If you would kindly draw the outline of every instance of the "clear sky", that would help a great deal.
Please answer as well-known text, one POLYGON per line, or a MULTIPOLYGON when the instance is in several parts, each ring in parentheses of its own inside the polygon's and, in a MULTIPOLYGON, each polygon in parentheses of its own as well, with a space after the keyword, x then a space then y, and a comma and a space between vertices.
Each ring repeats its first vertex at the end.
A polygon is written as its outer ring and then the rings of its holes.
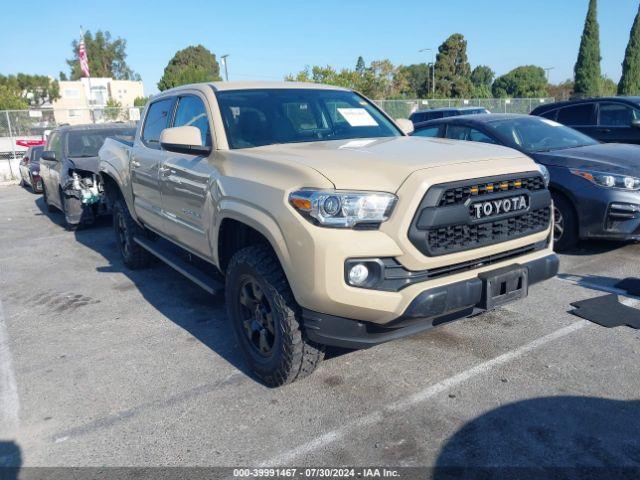
MULTIPOLYGON (((552 83, 571 78, 589 0, 407 0, 400 2, 369 0, 333 0, 315 1, 299 0, 263 1, 245 0, 226 1, 158 0, 152 2, 111 0, 96 2, 58 0, 43 2, 33 0, 26 3, 5 0, 0 10, 5 23, 14 27, 0 29, 0 73, 39 73, 57 77, 60 70, 69 72, 64 60, 71 57, 71 41, 79 36, 80 25, 92 31, 102 29, 127 40, 128 63, 143 78, 146 94, 158 92, 156 85, 167 63, 176 51, 192 44, 202 44, 217 55, 229 54, 229 80, 276 80, 314 64, 353 68, 359 54, 367 61, 388 58, 395 64, 407 64, 430 60, 430 52, 418 53, 421 48, 436 48, 452 33, 461 32, 468 41, 468 54, 471 65, 487 64, 500 75, 519 65, 530 64, 554 68, 550 76, 552 83)), ((631 26, 640 0, 598 0, 603 72, 618 82, 631 26)))

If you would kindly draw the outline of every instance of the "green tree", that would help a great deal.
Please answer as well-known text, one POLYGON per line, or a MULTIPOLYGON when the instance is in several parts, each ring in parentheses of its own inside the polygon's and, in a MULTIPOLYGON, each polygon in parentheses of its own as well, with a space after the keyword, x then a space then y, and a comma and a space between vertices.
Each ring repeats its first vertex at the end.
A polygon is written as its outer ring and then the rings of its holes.
POLYGON ((159 90, 161 91, 181 85, 193 83, 220 81, 220 69, 215 55, 202 45, 190 46, 177 52, 164 69, 164 73, 157 85, 159 90))
POLYGON ((419 63, 406 66, 400 66, 398 69, 406 78, 409 87, 403 92, 406 97, 423 98, 428 98, 430 95, 430 82, 431 68, 425 63, 419 63))
POLYGON ((489 67, 484 65, 480 65, 475 67, 471 73, 470 77, 472 84, 476 87, 486 86, 490 87, 492 84, 495 77, 495 72, 489 67))
POLYGON ((544 97, 548 95, 548 84, 544 69, 540 67, 531 65, 517 67, 506 74, 499 77, 494 81, 492 88, 492 92, 495 97, 505 98, 506 97, 521 97, 525 98, 538 97, 544 97))
POLYGON ((601 83, 599 31, 599 27, 597 19, 597 0, 590 0, 579 50, 577 61, 574 68, 575 80, 574 95, 583 97, 596 96, 600 93, 601 83))
POLYGON ((357 60, 355 69, 356 71, 359 75, 363 75, 364 74, 366 69, 366 65, 364 60, 362 56, 359 56, 357 60))
POLYGON ((10 85, 0 84, 0 110, 23 110, 28 108, 29 106, 28 102, 20 96, 19 92, 12 88, 10 85))
POLYGON ((567 100, 571 98, 574 88, 574 83, 572 79, 568 79, 558 84, 548 84, 548 92, 549 96, 553 97, 556 101, 567 100))
POLYGON ((118 101, 114 99, 108 99, 106 103, 106 107, 104 111, 104 115, 105 119, 112 121, 116 120, 121 116, 122 112, 122 104, 118 101))
POLYGON ((605 75, 601 76, 599 95, 602 96, 615 96, 618 90, 618 86, 615 81, 605 75))
POLYGON ((65 72, 61 71, 59 73, 59 80, 62 81, 67 81, 68 79, 68 78, 65 72))
MULTIPOLYGON (((90 31, 84 33, 84 41, 88 59, 91 77, 108 77, 120 80, 140 80, 140 76, 133 71, 126 63, 126 40, 118 37, 112 40, 110 32, 98 30, 94 36, 90 31)), ((79 80, 83 75, 80 66, 78 56, 78 40, 74 40, 71 45, 73 50, 73 58, 66 60, 71 70, 70 75, 70 80, 79 80)))
POLYGON ((148 101, 149 97, 136 97, 133 103, 135 107, 144 107, 148 101))
POLYGON ((452 97, 456 98, 469 96, 472 90, 471 75, 471 70, 466 53, 467 43, 463 35, 457 33, 452 35, 439 47, 435 65, 436 87, 438 94, 446 98, 452 97))
POLYGON ((631 95, 635 96, 640 95, 640 6, 636 16, 630 34, 630 38, 626 49, 625 56, 622 67, 622 76, 617 89, 618 94, 623 95, 631 95))
POLYGON ((5 91, 5 95, 12 95, 23 100, 27 106, 40 107, 46 103, 52 102, 60 97, 59 92, 59 85, 57 81, 45 75, 31 75, 19 73, 20 74, 6 76, 0 75, 0 85, 6 87, 5 91))
POLYGON ((310 82, 340 86, 356 90, 370 98, 377 99, 399 98, 410 88, 407 78, 403 73, 388 60, 384 59, 371 62, 369 66, 359 70, 343 69, 339 71, 330 66, 319 66, 307 67, 296 74, 290 74, 285 77, 285 81, 310 82))

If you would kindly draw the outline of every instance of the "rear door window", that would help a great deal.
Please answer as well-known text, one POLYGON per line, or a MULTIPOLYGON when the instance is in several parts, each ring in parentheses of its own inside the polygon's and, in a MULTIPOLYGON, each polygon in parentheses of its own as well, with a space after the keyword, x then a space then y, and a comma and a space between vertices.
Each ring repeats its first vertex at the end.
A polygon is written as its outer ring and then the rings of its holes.
POLYGON ((160 147, 159 141, 161 132, 168 127, 168 123, 171 115, 171 111, 174 101, 172 97, 154 102, 150 105, 146 116, 142 133, 142 140, 145 145, 151 148, 159 149, 160 147))
POLYGON ((440 127, 438 124, 437 126, 433 126, 417 130, 412 134, 413 136, 428 137, 438 137, 439 135, 440 127))
POLYGON ((633 120, 640 119, 640 111, 622 103, 610 103, 601 103, 599 109, 599 126, 624 127, 630 127, 633 120))
POLYGON ((582 104, 560 108, 557 121, 565 125, 572 126, 586 126, 595 125, 595 104, 591 103, 582 104))

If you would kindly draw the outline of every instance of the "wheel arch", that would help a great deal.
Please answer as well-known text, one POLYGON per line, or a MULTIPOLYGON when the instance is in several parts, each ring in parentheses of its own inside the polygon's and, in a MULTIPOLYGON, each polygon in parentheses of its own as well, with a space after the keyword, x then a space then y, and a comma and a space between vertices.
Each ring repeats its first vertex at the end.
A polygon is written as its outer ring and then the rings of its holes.
POLYGON ((217 226, 216 239, 212 250, 215 256, 215 260, 220 270, 224 273, 231 257, 236 251, 247 246, 262 243, 267 244, 275 253, 287 277, 290 278, 288 267, 290 263, 290 257, 283 233, 273 217, 259 209, 245 204, 233 202, 221 206, 225 207, 221 212, 217 226))

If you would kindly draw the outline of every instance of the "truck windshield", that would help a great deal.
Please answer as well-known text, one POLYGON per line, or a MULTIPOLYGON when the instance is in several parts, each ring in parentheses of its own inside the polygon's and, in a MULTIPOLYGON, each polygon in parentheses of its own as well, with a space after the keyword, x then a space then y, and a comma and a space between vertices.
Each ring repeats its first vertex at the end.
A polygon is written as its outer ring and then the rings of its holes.
POLYGON ((121 128, 93 130, 79 130, 69 132, 68 139, 68 156, 73 158, 92 157, 97 157, 100 149, 106 138, 110 137, 122 140, 132 141, 135 135, 135 129, 131 128, 121 128))
POLYGON ((400 131, 381 112, 362 97, 350 91, 323 89, 254 89, 250 90, 236 90, 216 92, 219 105, 230 148, 237 149, 276 144, 364 138, 401 136, 400 131))

